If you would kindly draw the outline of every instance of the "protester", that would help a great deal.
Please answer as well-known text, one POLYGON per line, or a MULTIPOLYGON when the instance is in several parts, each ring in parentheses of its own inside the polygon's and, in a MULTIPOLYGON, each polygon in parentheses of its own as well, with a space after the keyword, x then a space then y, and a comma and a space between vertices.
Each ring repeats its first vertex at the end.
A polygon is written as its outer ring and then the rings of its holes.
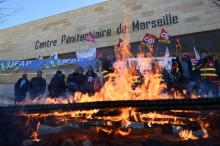
POLYGON ((97 75, 94 71, 92 66, 90 65, 89 64, 88 69, 85 75, 85 90, 89 95, 93 95, 94 93, 94 86, 95 80, 97 76, 97 75))
POLYGON ((37 71, 37 77, 32 78, 30 84, 30 96, 32 100, 36 98, 37 97, 39 97, 43 95, 45 91, 46 87, 46 80, 42 77, 42 73, 41 71, 37 71))
POLYGON ((79 75, 80 77, 79 73, 79 69, 77 68, 75 68, 73 73, 68 75, 67 80, 68 92, 74 93, 79 90, 79 83, 78 85, 79 81, 79 75))
POLYGON ((206 51, 201 51, 200 55, 201 57, 201 58, 198 62, 196 66, 196 68, 200 70, 201 81, 200 82, 199 86, 201 90, 200 91, 200 96, 208 96, 209 92, 211 91, 214 97, 218 97, 219 93, 219 89, 218 91, 220 80, 220 72, 219 65, 217 61, 214 56, 212 56, 206 51))
POLYGON ((22 75, 22 76, 17 82, 15 85, 14 89, 15 93, 14 91, 15 95, 15 103, 20 102, 24 100, 29 89, 30 82, 29 81, 27 78, 27 74, 25 73, 23 74, 22 75))
POLYGON ((129 75, 130 73, 132 85, 132 89, 135 90, 135 88, 138 88, 136 87, 141 86, 144 80, 144 78, 140 71, 140 70, 137 69, 137 67, 138 63, 135 61, 131 61, 131 65, 128 71, 129 75))
POLYGON ((103 84, 100 77, 96 77, 94 83, 94 92, 99 92, 101 89, 103 84))
POLYGON ((162 67, 157 61, 153 61, 151 65, 152 65, 151 72, 151 73, 155 75, 155 77, 159 78, 162 85, 162 83, 164 83, 168 86, 167 87, 164 91, 165 92, 170 92, 170 91, 172 87, 172 81, 171 77, 166 68, 162 67))
POLYGON ((78 78, 77 83, 79 87, 79 91, 83 92, 84 94, 85 90, 85 75, 82 73, 84 73, 84 69, 80 67, 79 70, 79 74, 78 78))
POLYGON ((108 58, 104 58, 102 61, 102 66, 101 67, 104 84, 109 78, 109 74, 114 72, 114 70, 110 59, 108 58))
POLYGON ((180 83, 186 83, 190 81, 192 79, 193 75, 192 65, 191 60, 187 52, 182 52, 180 58, 177 57, 173 62, 171 71, 173 75, 174 77, 175 75, 175 80, 180 83))
POLYGON ((48 84, 49 96, 53 97, 56 97, 65 96, 66 85, 63 75, 61 71, 57 71, 53 78, 51 80, 49 86, 48 84))
POLYGON ((189 98, 193 91, 197 91, 198 89, 197 84, 199 80, 198 79, 196 76, 197 76, 193 70, 191 59, 188 53, 183 51, 181 53, 180 59, 178 56, 177 58, 173 60, 171 70, 171 72, 174 78, 173 87, 174 89, 179 91, 182 92, 186 91, 186 94, 189 98))

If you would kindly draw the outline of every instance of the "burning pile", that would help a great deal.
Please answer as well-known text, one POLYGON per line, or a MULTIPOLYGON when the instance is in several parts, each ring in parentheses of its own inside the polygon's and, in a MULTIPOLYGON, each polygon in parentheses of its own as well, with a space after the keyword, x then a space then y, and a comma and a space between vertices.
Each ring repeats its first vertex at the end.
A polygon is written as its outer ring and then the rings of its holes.
MULTIPOLYGON (((160 112, 150 112, 140 108, 116 108, 114 109, 110 109, 98 110, 98 109, 86 111, 86 110, 66 112, 59 111, 50 113, 19 114, 15 116, 16 118, 16 122, 22 130, 23 132, 23 145, 34 146, 59 146, 67 142, 70 143, 74 143, 77 145, 85 145, 85 143, 89 143, 91 145, 139 145, 175 145, 173 146, 182 145, 190 145, 194 144, 201 145, 220 144, 218 139, 220 134, 218 123, 220 119, 220 113, 217 111, 208 111, 210 112, 173 110, 160 112)), ((17 126, 15 131, 20 129, 17 126)))

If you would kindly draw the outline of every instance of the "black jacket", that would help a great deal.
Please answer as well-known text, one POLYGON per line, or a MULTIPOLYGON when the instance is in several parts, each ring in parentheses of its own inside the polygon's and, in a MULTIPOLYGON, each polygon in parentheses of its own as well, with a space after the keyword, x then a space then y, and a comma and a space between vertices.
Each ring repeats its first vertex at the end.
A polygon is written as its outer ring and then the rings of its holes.
MULTIPOLYGON (((179 73, 173 72, 171 72, 174 76, 176 80, 181 81, 185 79, 183 75, 183 68, 181 64, 181 60, 180 62, 179 58, 177 58, 173 60, 173 62, 172 67, 175 61, 178 65, 179 69, 179 73), (178 75, 178 77, 175 76, 178 75)), ((184 60, 187 64, 190 76, 193 77, 193 71, 192 64, 190 59, 184 59, 183 62, 184 60)))
POLYGON ((46 80, 45 79, 41 77, 42 78, 36 77, 35 77, 31 79, 30 86, 30 93, 36 95, 44 94, 46 87, 46 80))
POLYGON ((50 96, 54 97, 58 97, 65 93, 66 88, 66 84, 64 78, 59 76, 60 75, 55 75, 51 80, 51 81, 48 87, 49 92, 50 96))
POLYGON ((22 86, 20 86, 22 79, 21 77, 17 82, 14 87, 15 94, 15 98, 17 99, 21 98, 19 99, 23 98, 23 100, 26 96, 27 91, 28 92, 30 84, 29 80, 26 79, 26 81, 24 85, 22 86))
POLYGON ((79 78, 80 74, 78 73, 73 73, 69 75, 68 74, 67 80, 67 84, 74 83, 78 84, 79 82, 79 78))
POLYGON ((85 75, 85 87, 88 92, 93 92, 94 90, 94 85, 95 79, 97 76, 97 74, 93 72, 87 72, 85 75))

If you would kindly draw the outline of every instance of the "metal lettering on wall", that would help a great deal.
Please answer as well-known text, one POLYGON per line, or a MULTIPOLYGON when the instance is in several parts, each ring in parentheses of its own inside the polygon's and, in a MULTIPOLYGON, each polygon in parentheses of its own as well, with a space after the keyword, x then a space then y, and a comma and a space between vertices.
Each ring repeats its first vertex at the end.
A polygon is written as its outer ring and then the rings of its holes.
MULTIPOLYGON (((131 31, 135 32, 136 31, 143 31, 143 30, 166 26, 179 23, 178 18, 178 16, 174 15, 170 14, 165 14, 165 15, 158 19, 149 20, 145 21, 136 20, 131 23, 132 26, 131 27, 121 24, 116 28, 112 28, 102 29, 101 28, 97 31, 98 30, 91 31, 95 39, 97 39, 111 36, 113 31, 111 30, 115 29, 117 34, 127 33, 127 32, 131 31), (129 28, 132 28, 130 31, 129 28)), ((65 45, 80 42, 85 41, 88 35, 88 31, 87 33, 76 34, 70 35, 64 34, 62 35, 60 40, 57 39, 53 40, 39 40, 35 41, 35 49, 40 49, 54 47, 58 45, 58 43, 61 45, 65 45)))

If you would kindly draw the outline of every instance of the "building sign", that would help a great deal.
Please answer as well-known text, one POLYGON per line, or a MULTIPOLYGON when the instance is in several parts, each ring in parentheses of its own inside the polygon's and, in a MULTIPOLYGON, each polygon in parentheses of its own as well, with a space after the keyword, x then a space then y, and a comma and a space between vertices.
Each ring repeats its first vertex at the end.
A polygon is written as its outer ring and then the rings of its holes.
MULTIPOLYGON (((91 31, 95 39, 101 39, 99 38, 109 37, 113 35, 113 32, 116 32, 118 35, 123 33, 141 31, 154 28, 163 27, 179 23, 178 18, 178 16, 168 13, 158 19, 154 19, 145 21, 135 20, 130 24, 133 26, 126 26, 122 24, 121 24, 116 28, 98 29, 100 30, 91 31), (117 31, 112 31, 115 30, 117 31)), ((88 33, 82 33, 80 34, 74 34, 70 35, 64 34, 60 37, 62 39, 58 40, 59 39, 51 40, 39 40, 35 41, 35 49, 41 49, 46 48, 55 47, 59 44, 60 45, 66 45, 84 41, 86 41, 86 39, 88 35, 88 33)))

